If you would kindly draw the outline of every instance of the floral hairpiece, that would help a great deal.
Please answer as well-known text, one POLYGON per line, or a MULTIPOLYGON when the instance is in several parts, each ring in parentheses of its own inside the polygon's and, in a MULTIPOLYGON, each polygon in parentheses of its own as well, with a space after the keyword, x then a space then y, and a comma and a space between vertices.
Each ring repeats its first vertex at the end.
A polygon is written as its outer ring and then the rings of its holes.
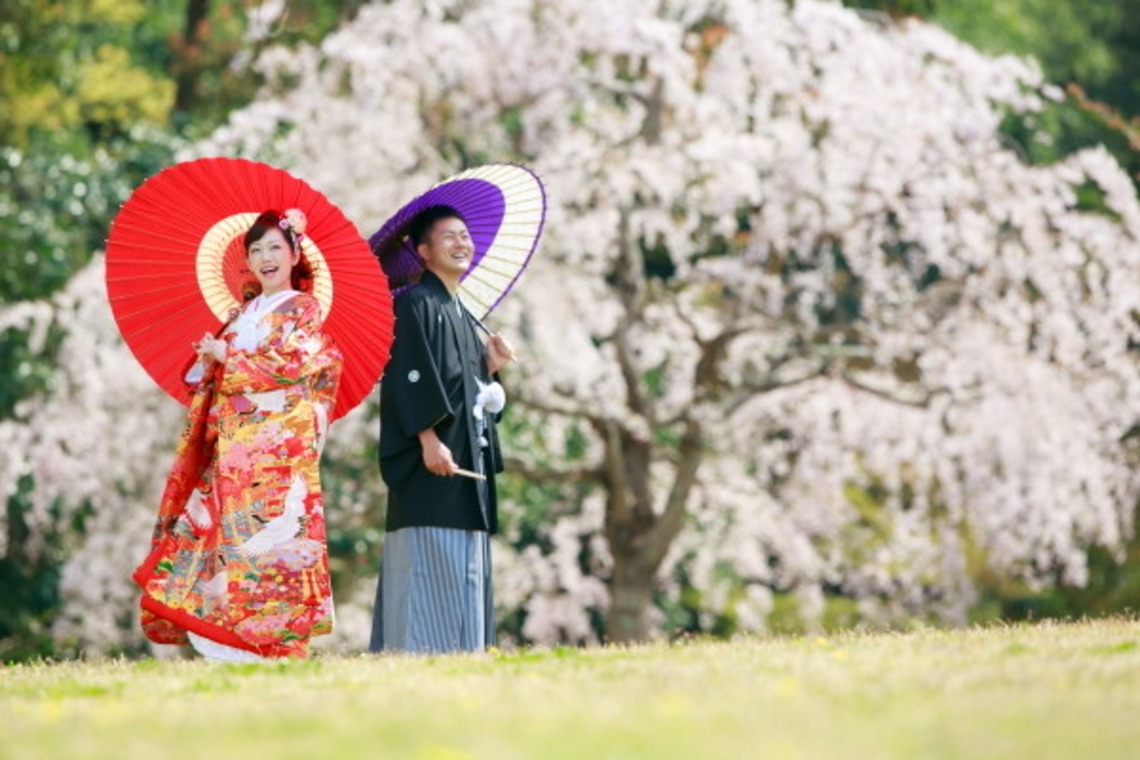
POLYGON ((285 211, 277 225, 283 230, 287 230, 291 232, 297 245, 304 239, 307 226, 307 218, 302 210, 295 208, 290 208, 285 211))

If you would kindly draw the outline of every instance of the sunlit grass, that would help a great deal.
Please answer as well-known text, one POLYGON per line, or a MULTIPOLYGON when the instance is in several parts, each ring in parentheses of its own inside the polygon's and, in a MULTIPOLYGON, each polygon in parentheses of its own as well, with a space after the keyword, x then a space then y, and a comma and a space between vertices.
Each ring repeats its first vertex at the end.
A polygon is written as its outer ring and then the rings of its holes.
POLYGON ((0 758, 262 757, 267 758, 361 757, 458 758, 1049 758, 1134 758, 1140 743, 1140 621, 1119 620, 948 631, 686 643, 629 648, 531 650, 463 657, 318 657, 310 661, 261 665, 216 665, 201 661, 101 661, 16 666, 0 669, 0 758))

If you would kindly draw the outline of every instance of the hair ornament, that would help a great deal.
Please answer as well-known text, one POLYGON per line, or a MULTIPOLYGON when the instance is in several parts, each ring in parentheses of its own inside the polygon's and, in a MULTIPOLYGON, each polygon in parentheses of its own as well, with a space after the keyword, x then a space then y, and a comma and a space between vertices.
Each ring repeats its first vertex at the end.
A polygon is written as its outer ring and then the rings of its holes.
POLYGON ((277 225, 283 230, 291 232, 297 244, 304 238, 307 225, 307 218, 302 210, 295 208, 285 210, 277 225))

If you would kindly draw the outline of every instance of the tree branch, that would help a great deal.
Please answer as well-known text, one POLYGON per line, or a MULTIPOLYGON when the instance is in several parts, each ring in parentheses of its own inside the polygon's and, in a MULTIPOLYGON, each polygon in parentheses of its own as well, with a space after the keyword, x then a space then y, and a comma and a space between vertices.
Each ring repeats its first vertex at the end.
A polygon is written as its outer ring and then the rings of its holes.
POLYGON ((888 401, 892 403, 918 408, 929 408, 930 404, 937 396, 950 393, 947 388, 938 388, 930 389, 918 397, 910 399, 895 394, 886 389, 878 388, 867 384, 857 379, 848 372, 840 372, 838 376, 844 383, 855 389, 888 401))
POLYGON ((604 480, 604 470, 600 467, 583 467, 563 469, 559 469, 547 467, 535 467, 531 461, 515 456, 506 456, 505 463, 507 470, 531 482, 542 484, 558 484, 575 483, 586 481, 601 484, 604 480))
POLYGON ((632 357, 633 351, 628 339, 630 327, 639 321, 644 308, 646 285, 641 263, 634 252, 629 229, 629 211, 622 208, 619 214, 618 257, 615 268, 616 288, 625 313, 622 319, 615 328, 612 338, 622 377, 625 383, 630 409, 649 420, 653 419, 653 408, 641 385, 641 378, 632 357))
POLYGON ((726 405, 726 416, 736 413, 740 407, 756 396, 779 390, 790 388, 810 381, 826 375, 829 369, 827 364, 823 363, 799 376, 785 379, 770 378, 762 382, 756 383, 744 383, 739 386, 739 393, 726 405))
POLYGON ((703 454, 704 440, 701 426, 697 421, 689 419, 679 447, 679 461, 672 486, 668 495, 664 511, 648 532, 644 550, 645 561, 656 570, 659 566, 672 543, 684 526, 689 498, 696 481, 703 454))
POLYGON ((515 395, 514 402, 522 406, 542 413, 586 420, 592 426, 599 429, 605 426, 609 420, 605 417, 589 410, 586 406, 568 403, 563 405, 551 400, 541 400, 525 395, 525 389, 520 387, 515 395))
POLYGON ((606 513, 606 522, 612 525, 624 525, 629 523, 633 509, 625 471, 624 450, 622 444, 622 434, 615 421, 607 421, 598 431, 604 442, 604 475, 608 488, 608 507, 606 513))

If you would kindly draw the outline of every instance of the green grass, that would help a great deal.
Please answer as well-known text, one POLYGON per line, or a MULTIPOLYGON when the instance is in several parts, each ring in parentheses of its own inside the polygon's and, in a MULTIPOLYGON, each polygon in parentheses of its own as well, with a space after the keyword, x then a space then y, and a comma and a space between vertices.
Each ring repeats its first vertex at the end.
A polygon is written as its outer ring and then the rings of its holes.
POLYGON ((612 758, 1125 758, 1140 753, 1140 620, 1119 620, 888 634, 698 642, 630 648, 529 650, 464 657, 317 657, 310 661, 259 665, 217 665, 198 660, 98 661, 0 667, 0 758, 297 758, 612 758))

